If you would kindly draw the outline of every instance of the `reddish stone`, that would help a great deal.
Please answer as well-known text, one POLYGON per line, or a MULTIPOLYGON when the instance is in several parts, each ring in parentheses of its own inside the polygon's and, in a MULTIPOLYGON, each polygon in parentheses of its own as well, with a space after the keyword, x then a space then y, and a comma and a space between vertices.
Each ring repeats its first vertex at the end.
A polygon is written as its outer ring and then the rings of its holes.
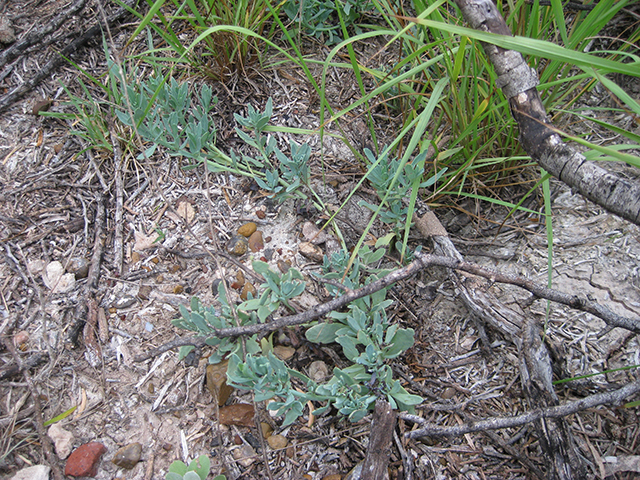
POLYGON ((225 425, 231 425, 246 426, 250 427, 255 426, 254 419, 254 407, 250 404, 233 404, 219 408, 219 423, 225 425))
POLYGON ((76 477, 95 477, 97 473, 97 466, 100 460, 100 457, 108 450, 103 444, 96 442, 90 442, 90 443, 82 445, 72 452, 67 461, 64 474, 76 477))

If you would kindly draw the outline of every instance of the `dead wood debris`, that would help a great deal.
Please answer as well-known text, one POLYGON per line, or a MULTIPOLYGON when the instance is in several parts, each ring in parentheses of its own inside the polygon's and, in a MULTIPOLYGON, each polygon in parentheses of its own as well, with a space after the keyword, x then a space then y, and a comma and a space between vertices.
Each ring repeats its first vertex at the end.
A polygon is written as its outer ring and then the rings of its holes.
MULTIPOLYGON (((520 53, 504 49, 491 44, 483 44, 484 49, 495 68, 499 83, 510 103, 512 113, 520 129, 520 140, 526 152, 541 166, 547 171, 581 193, 585 197, 609 211, 640 226, 640 186, 618 175, 612 174, 594 162, 587 161, 585 157, 570 146, 563 143, 558 130, 554 128, 548 118, 539 93, 536 87, 539 82, 537 73, 528 66, 520 53)), ((501 14, 494 3, 489 0, 455 0, 465 19, 474 29, 508 36, 512 35, 501 14)))
MULTIPOLYGON (((11 90, 0 99, 0 113, 4 113, 12 105, 44 80, 50 77, 53 72, 67 61, 66 58, 69 58, 101 32, 103 27, 102 22, 98 22, 78 37, 76 37, 66 46, 42 67, 36 74, 11 90)), ((108 18, 107 25, 115 27, 125 16, 129 14, 129 10, 123 7, 118 9, 115 13, 108 18)), ((53 30, 56 25, 59 27, 67 17, 62 16, 56 18, 50 29, 53 30)), ((46 28, 39 36, 40 37, 26 41, 35 44, 41 41, 44 36, 48 33, 46 28)), ((125 5, 129 8, 136 4, 138 0, 126 0, 125 5)), ((13 55, 16 56, 28 47, 14 51, 13 55)))

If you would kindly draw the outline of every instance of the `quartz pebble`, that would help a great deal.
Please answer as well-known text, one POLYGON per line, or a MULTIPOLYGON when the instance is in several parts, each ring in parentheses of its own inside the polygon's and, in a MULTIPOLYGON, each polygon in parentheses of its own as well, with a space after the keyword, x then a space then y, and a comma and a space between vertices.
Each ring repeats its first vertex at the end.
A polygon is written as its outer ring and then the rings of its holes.
POLYGON ((141 458, 142 448, 141 443, 135 442, 121 448, 115 453, 112 463, 116 465, 121 468, 128 469, 134 468, 141 458))
POLYGON ((42 465, 30 466, 32 467, 25 468, 17 472, 10 480, 48 480, 51 468, 48 466, 42 465))
POLYGON ((67 458, 71 453, 74 437, 72 433, 62 428, 58 423, 54 423, 48 429, 47 433, 54 443, 56 454, 61 459, 67 458))
POLYGON ((82 445, 72 452, 67 461, 64 474, 76 477, 95 477, 97 473, 97 467, 101 457, 107 450, 105 446, 98 442, 92 442, 82 445))

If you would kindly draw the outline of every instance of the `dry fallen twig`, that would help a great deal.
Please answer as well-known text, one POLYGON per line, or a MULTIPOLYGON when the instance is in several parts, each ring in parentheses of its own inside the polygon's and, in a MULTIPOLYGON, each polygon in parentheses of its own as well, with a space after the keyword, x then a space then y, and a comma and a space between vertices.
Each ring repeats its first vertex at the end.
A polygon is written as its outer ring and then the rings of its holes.
MULTIPOLYGON (((406 437, 415 439, 425 437, 458 436, 475 432, 516 427, 545 418, 560 418, 601 405, 618 405, 633 395, 640 392, 640 379, 614 391, 596 394, 577 400, 551 407, 535 410, 511 417, 496 417, 449 427, 434 425, 421 421, 422 427, 405 434, 406 437)), ((419 417, 400 413, 399 418, 408 421, 415 422, 419 417)))
MULTIPOLYGON (((414 275, 419 271, 431 266, 439 266, 475 274, 495 282, 517 285, 542 298, 554 301, 592 314, 604 320, 607 324, 640 333, 640 320, 618 315, 596 302, 537 285, 524 277, 502 273, 497 270, 486 268, 470 262, 449 257, 429 254, 418 254, 416 260, 405 267, 394 271, 384 277, 356 290, 350 291, 328 302, 317 305, 307 311, 294 315, 282 317, 267 323, 242 326, 212 331, 211 335, 220 338, 271 332, 281 328, 303 324, 319 318, 333 311, 344 307, 355 300, 364 297, 414 275)), ((203 345, 203 337, 192 337, 174 341, 135 358, 136 363, 142 361, 174 348, 184 345, 203 345)))

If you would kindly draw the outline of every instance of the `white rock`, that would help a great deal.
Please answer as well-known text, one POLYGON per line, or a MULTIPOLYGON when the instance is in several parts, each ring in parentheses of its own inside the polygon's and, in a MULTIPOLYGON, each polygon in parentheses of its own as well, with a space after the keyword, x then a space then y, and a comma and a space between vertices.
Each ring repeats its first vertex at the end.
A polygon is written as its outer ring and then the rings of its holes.
POLYGON ((65 273, 65 269, 61 262, 55 261, 48 264, 42 275, 44 283, 53 293, 65 293, 71 291, 75 286, 75 275, 70 273, 65 273))
POLYGON ((11 478, 11 480, 48 480, 50 471, 51 470, 49 466, 41 465, 37 465, 31 467, 25 468, 17 472, 16 475, 11 478))
POLYGON ((47 433, 54 443, 56 452, 60 459, 64 459, 68 457, 72 450, 74 439, 74 437, 72 433, 64 429, 56 423, 50 426, 47 433))
POLYGON ((317 383, 321 383, 325 381, 329 374, 328 369, 326 363, 320 360, 318 360, 311 363, 309 367, 309 378, 310 378, 317 383))

